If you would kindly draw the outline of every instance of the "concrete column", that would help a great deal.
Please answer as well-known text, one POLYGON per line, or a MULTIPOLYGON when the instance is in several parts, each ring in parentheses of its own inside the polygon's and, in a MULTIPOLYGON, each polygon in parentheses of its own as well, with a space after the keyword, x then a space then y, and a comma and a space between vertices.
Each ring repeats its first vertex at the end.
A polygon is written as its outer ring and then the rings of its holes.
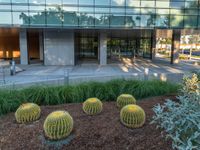
POLYGON ((100 33, 100 39, 99 37, 100 41, 99 39, 100 43, 99 41, 100 47, 100 65, 106 65, 107 63, 107 35, 104 33, 100 33))
POLYGON ((152 51, 151 54, 151 59, 154 60, 155 60, 156 52, 156 30, 152 30, 151 39, 151 47, 152 51))
POLYGON ((75 64, 74 59, 75 50, 74 47, 74 32, 72 31, 44 31, 44 65, 73 65, 75 64))
POLYGON ((21 29, 20 32, 19 37, 20 43, 19 41, 20 47, 20 63, 24 65, 27 65, 28 63, 28 53, 27 38, 27 33, 26 29, 21 29))
POLYGON ((44 52, 43 37, 43 31, 39 33, 39 46, 40 56, 40 60, 43 61, 43 58, 44 54, 43 56, 44 52))
POLYGON ((171 64, 178 63, 179 63, 179 57, 180 43, 181 34, 181 30, 173 30, 172 37, 172 43, 171 58, 171 64))

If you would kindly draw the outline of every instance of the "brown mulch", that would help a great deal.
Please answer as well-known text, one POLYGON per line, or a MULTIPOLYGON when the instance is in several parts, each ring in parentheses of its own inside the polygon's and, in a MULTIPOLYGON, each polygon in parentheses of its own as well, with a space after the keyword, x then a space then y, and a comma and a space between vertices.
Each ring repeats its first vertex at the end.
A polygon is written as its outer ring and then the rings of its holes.
POLYGON ((42 114, 40 120, 35 122, 31 124, 25 125, 17 124, 15 120, 14 113, 11 113, 0 118, 0 150, 28 150, 51 149, 81 150, 125 150, 123 149, 132 150, 171 150, 171 142, 166 140, 165 138, 161 136, 161 130, 156 129, 155 125, 149 125, 153 114, 152 108, 155 104, 159 103, 163 103, 165 99, 169 98, 174 99, 174 96, 159 96, 161 97, 147 98, 137 103, 145 110, 147 119, 145 124, 143 127, 136 129, 130 129, 125 127, 120 123, 119 116, 119 110, 114 102, 104 102, 103 108, 103 112, 101 114, 94 116, 87 116, 82 110, 82 104, 69 104, 53 106, 41 106, 42 114), (45 140, 43 133, 43 126, 44 120, 49 113, 56 110, 66 110, 70 113, 74 120, 75 125, 72 133, 70 137, 61 141, 53 142, 45 140))

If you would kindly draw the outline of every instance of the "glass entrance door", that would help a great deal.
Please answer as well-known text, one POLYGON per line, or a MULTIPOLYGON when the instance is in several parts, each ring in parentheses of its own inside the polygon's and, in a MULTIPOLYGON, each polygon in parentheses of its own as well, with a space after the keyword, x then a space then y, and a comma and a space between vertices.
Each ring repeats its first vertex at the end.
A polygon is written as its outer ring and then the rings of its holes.
POLYGON ((139 53, 139 57, 140 56, 144 58, 151 58, 151 39, 149 38, 145 38, 147 39, 140 39, 139 53))
POLYGON ((133 58, 135 54, 133 53, 135 53, 136 45, 136 40, 132 39, 118 38, 109 38, 108 41, 107 45, 108 51, 107 56, 108 54, 108 59, 112 61, 119 61, 123 58, 133 58))
POLYGON ((94 61, 98 62, 98 37, 92 37, 80 36, 79 38, 78 36, 79 41, 78 52, 78 61, 91 62, 89 61, 96 62, 94 61))

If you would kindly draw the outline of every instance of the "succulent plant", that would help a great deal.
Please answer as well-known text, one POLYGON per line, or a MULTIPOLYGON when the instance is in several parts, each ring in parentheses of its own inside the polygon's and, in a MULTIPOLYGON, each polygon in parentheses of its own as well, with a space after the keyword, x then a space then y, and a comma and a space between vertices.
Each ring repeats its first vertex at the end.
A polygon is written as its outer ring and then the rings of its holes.
POLYGON ((16 110, 15 115, 16 121, 19 123, 26 123, 34 121, 39 119, 41 113, 41 109, 40 108, 37 104, 31 103, 28 103, 20 105, 18 109, 16 110))
POLYGON ((132 95, 128 94, 120 94, 122 95, 118 96, 117 101, 117 105, 120 109, 121 108, 127 105, 132 104, 136 104, 136 100, 132 95))
POLYGON ((50 113, 45 120, 43 127, 45 132, 45 134, 49 139, 54 140, 58 140, 66 137, 69 136, 73 129, 73 119, 67 111, 57 111, 50 113))
POLYGON ((146 116, 144 111, 140 106, 136 105, 128 105, 124 106, 121 110, 120 115, 120 119, 122 123, 123 124, 128 127, 131 128, 137 128, 142 127, 145 122, 145 116, 146 116))
POLYGON ((101 101, 97 98, 90 98, 86 100, 83 104, 83 110, 86 114, 90 115, 94 115, 100 113, 102 111, 103 107, 103 105, 101 101))

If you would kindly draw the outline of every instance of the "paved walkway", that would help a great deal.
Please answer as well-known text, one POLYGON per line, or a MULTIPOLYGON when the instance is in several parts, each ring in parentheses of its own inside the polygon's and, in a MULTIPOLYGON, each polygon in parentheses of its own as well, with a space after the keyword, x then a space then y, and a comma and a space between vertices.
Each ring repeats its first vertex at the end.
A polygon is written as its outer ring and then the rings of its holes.
MULTIPOLYGON (((133 63, 129 62, 128 60, 124 60, 124 64, 113 64, 102 66, 91 64, 75 66, 53 66, 33 65, 29 65, 23 66, 21 65, 17 66, 25 70, 25 71, 18 73, 14 76, 6 75, 5 80, 7 84, 13 84, 18 85, 16 84, 32 83, 36 82, 38 83, 46 81, 48 82, 53 81, 57 83, 60 82, 66 81, 66 78, 69 74, 69 80, 67 77, 67 82, 80 82, 94 80, 101 81, 108 80, 116 78, 125 77, 132 77, 134 76, 138 78, 142 76, 144 77, 145 68, 149 68, 149 74, 155 76, 166 74, 170 74, 174 76, 174 80, 176 80, 175 74, 183 74, 183 73, 195 70, 200 70, 200 66, 193 63, 187 63, 183 62, 178 64, 172 65, 165 61, 158 60, 153 62, 149 60, 137 60, 133 63)), ((2 81, 2 76, 1 79, 2 81)))

